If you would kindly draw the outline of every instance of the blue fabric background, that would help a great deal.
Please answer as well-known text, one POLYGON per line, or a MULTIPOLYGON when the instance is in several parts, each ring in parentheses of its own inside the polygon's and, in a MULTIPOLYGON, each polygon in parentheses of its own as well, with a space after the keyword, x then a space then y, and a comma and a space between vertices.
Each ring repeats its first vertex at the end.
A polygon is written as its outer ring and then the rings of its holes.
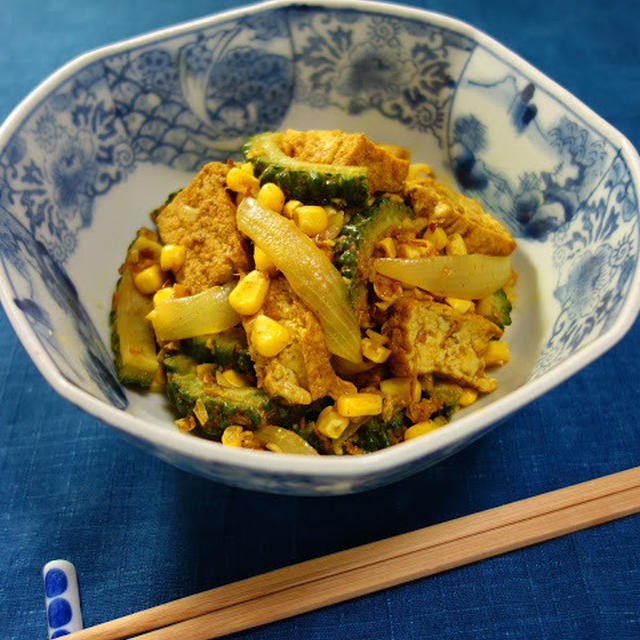
MULTIPOLYGON (((79 573, 85 623, 89 625, 260 572, 441 521, 640 464, 640 322, 605 356, 456 456, 403 482, 361 495, 323 499, 270 496, 229 488, 181 472, 132 447, 107 427, 60 399, 45 382, 0 314, 0 632, 5 640, 46 637, 41 566, 57 556, 73 561, 79 573)), ((640 638, 640 516, 635 516, 379 593, 234 636, 239 639, 338 640, 376 639, 553 638, 640 638)), ((573 0, 539 3, 522 0, 432 0, 412 3, 466 20, 500 40, 571 91, 640 146, 640 4, 635 0, 573 0)), ((76 54, 123 38, 241 4, 235 1, 113 0, 104 3, 81 0, 3 0, 0 4, 0 120, 41 80, 76 54)))

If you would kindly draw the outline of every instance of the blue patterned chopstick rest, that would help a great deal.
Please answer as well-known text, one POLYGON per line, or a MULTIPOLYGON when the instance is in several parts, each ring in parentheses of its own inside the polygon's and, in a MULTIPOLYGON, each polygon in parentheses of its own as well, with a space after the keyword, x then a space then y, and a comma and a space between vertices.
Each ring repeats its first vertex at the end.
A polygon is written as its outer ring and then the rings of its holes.
POLYGON ((64 560, 54 560, 47 563, 43 568, 43 574, 48 632, 49 639, 61 637, 82 629, 83 625, 81 610, 77 577, 74 565, 64 560))

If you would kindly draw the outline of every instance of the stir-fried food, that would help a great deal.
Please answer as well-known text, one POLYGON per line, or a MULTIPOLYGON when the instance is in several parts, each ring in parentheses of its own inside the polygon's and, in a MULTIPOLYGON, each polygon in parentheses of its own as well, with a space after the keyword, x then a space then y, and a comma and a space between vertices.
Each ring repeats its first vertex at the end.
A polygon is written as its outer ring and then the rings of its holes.
POLYGON ((508 230, 477 203, 439 182, 426 164, 412 164, 406 148, 372 142, 362 133, 290 130, 257 134, 243 146, 244 162, 208 162, 191 182, 152 213, 153 228, 142 227, 128 249, 114 294, 110 318, 115 364, 122 384, 164 394, 175 410, 177 427, 230 446, 300 454, 357 454, 375 451, 446 426, 455 412, 497 388, 490 370, 509 361, 509 347, 502 334, 510 323, 516 277, 509 258, 517 245, 508 230))

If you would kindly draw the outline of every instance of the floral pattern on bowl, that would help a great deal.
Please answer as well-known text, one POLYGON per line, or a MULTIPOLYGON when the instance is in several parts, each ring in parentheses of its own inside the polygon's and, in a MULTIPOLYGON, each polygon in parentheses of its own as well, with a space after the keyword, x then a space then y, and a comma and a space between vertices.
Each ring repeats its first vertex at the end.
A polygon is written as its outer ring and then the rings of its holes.
POLYGON ((629 170, 615 141, 607 138, 574 110, 567 109, 552 92, 536 83, 490 51, 479 48, 459 79, 450 123, 448 145, 450 164, 460 186, 498 215, 516 237, 530 239, 551 249, 556 278, 553 294, 559 308, 550 336, 537 361, 533 375, 537 377, 609 329, 626 300, 638 259, 638 199, 629 170), (502 158, 506 144, 509 149, 509 164, 502 158), (477 115, 478 110, 490 116, 482 118, 477 115))
POLYGON ((625 139, 576 100, 502 46, 471 27, 441 15, 377 3, 296 3, 270 2, 172 28, 87 54, 58 71, 20 105, 0 130, 1 297, 10 320, 42 373, 60 393, 166 460, 194 472, 237 485, 271 491, 318 494, 363 490, 410 474, 460 449, 518 408, 591 361, 622 336, 638 313, 638 156, 625 139), (174 430, 170 418, 149 399, 123 390, 116 379, 111 359, 107 318, 115 271, 133 229, 145 223, 145 214, 208 160, 238 158, 241 143, 254 132, 287 127, 362 129, 373 137, 409 146, 415 159, 429 161, 436 171, 498 216, 519 240, 522 303, 516 313, 513 353, 521 355, 500 382, 502 391, 431 436, 359 459, 302 460, 251 452, 231 452, 174 430))

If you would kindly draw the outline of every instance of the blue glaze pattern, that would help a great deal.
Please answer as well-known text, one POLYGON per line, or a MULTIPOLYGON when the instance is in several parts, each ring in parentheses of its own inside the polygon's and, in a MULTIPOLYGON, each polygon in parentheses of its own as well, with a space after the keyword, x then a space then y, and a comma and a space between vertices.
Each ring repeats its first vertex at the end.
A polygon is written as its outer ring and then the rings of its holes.
POLYGON ((4 223, 0 228, 0 249, 4 273, 14 287, 13 303, 24 315, 44 349, 66 380, 119 408, 127 407, 126 397, 115 375, 110 353, 100 338, 69 277, 43 244, 10 212, 0 207, 4 223))
POLYGON ((46 597, 51 598, 58 596, 65 592, 68 586, 68 580, 66 574, 62 569, 53 567, 46 572, 44 577, 45 587, 45 593, 46 597))
POLYGON ((227 27, 203 30, 192 35, 182 44, 174 43, 134 51, 107 59, 105 63, 105 74, 118 118, 126 132, 131 145, 131 159, 140 162, 149 161, 193 172, 208 159, 236 152, 244 139, 257 131, 278 126, 288 110, 293 90, 293 63, 283 15, 276 10, 258 21, 249 18, 227 27))
POLYGON ((417 21, 345 11, 319 11, 310 7, 293 13, 292 31, 295 47, 298 73, 295 98, 316 108, 335 107, 351 115, 373 110, 384 117, 398 122, 408 129, 433 136, 441 143, 454 87, 462 66, 475 44, 472 40, 450 31, 417 21))
POLYGON ((553 236, 553 261, 559 276, 554 295, 560 306, 560 311, 553 325, 551 335, 539 358, 533 376, 538 375, 578 350, 586 342, 605 333, 617 317, 631 285, 631 277, 637 267, 638 245, 637 196, 633 186, 628 168, 622 158, 618 155, 595 190, 576 210, 575 216, 553 236))
POLYGON ((55 560, 46 564, 43 569, 48 634, 49 638, 57 638, 82 629, 83 625, 76 572, 74 567, 70 562, 63 560, 55 560))
POLYGON ((61 597, 59 597, 50 601, 47 608, 48 621, 50 627, 55 628, 61 627, 69 623, 72 617, 72 613, 71 606, 67 600, 61 597))
MULTIPOLYGON (((559 103, 554 97, 508 65, 494 59, 490 81, 479 63, 469 65, 458 83, 449 141, 450 162, 459 185, 470 195, 481 201, 486 209, 497 215, 516 236, 551 248, 556 281, 552 296, 560 306, 550 334, 530 376, 536 378, 604 333, 615 319, 628 293, 632 275, 637 265, 638 235, 638 202, 630 172, 622 156, 609 140, 559 103), (501 149, 505 143, 520 151, 521 159, 511 149, 509 166, 501 159, 501 149), (481 113, 473 113, 472 106, 491 104, 481 113)), ((495 58, 494 54, 483 51, 481 56, 495 58)))

